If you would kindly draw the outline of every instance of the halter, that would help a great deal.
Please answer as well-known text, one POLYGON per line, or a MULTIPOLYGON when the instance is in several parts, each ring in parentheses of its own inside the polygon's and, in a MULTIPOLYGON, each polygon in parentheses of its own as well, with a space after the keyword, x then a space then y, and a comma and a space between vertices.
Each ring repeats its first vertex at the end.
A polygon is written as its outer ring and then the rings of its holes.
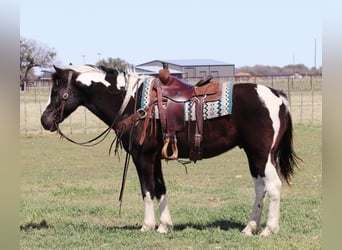
POLYGON ((67 88, 66 88, 64 93, 63 93, 61 102, 60 111, 61 109, 60 113, 59 122, 63 121, 62 120, 62 119, 64 112, 65 103, 67 99, 68 99, 70 95, 70 91, 71 87, 70 88, 73 72, 71 71, 69 71, 67 84, 67 88))
MULTIPOLYGON (((69 97, 71 93, 70 94, 71 88, 71 82, 73 74, 73 70, 69 70, 68 77, 67 86, 62 96, 61 105, 59 109, 60 109, 60 113, 59 122, 55 121, 55 125, 60 136, 73 143, 82 146, 88 146, 88 147, 97 145, 101 142, 107 137, 111 130, 117 122, 119 118, 121 115, 121 113, 118 114, 113 121, 111 125, 107 128, 99 135, 94 138, 84 142, 78 142, 70 138, 64 134, 61 130, 58 124, 62 121, 64 113, 65 104, 69 97), (93 141, 95 141, 102 137, 103 135, 103 138, 96 142, 93 141)), ((127 107, 128 103, 128 101, 123 108, 121 105, 120 111, 121 109, 122 111, 127 107)), ((125 76, 125 81, 127 81, 126 78, 125 76)))

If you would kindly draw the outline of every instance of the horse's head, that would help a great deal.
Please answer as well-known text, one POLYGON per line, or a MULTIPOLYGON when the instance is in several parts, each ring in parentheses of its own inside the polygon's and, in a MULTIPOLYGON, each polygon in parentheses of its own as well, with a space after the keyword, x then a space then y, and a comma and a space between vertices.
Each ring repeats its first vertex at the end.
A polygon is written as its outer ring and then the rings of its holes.
POLYGON ((125 87, 125 77, 116 70, 114 70, 102 67, 100 68, 92 66, 84 66, 86 65, 78 66, 71 65, 65 68, 59 68, 54 66, 56 71, 52 77, 52 85, 51 92, 47 106, 41 117, 41 123, 45 130, 56 131, 58 128, 58 124, 61 122, 81 105, 87 105, 87 100, 94 89, 104 88, 111 93, 120 93, 121 89, 125 87))

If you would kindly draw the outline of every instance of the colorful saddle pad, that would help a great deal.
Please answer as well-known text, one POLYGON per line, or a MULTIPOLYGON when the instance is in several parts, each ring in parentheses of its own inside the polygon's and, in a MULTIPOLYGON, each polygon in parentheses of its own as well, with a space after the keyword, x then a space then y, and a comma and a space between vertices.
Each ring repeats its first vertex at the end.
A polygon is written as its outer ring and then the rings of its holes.
MULTIPOLYGON (((225 82, 220 84, 222 89, 222 97, 217 101, 205 102, 203 110, 203 118, 204 120, 216 118, 221 116, 230 115, 232 111, 232 107, 233 103, 232 98, 233 87, 233 83, 229 82, 225 82)), ((143 91, 141 101, 141 108, 147 107, 150 102, 150 96, 153 85, 153 80, 145 78, 143 85, 143 91)), ((196 109, 195 105, 193 101, 189 100, 184 103, 184 121, 196 121, 196 109)), ((157 119, 159 118, 158 109, 156 106, 154 110, 154 115, 157 119)))

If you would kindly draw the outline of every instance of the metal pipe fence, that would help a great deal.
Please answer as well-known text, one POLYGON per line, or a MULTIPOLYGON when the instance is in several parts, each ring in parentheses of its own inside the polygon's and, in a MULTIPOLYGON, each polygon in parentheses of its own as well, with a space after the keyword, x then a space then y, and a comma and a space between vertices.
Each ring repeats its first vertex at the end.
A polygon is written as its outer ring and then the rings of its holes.
MULTIPOLYGON (((236 84, 244 82, 252 82, 261 84, 283 90, 288 96, 293 122, 294 124, 313 125, 321 126, 322 122, 322 75, 311 75, 305 77, 297 78, 289 76, 264 76, 242 77, 225 77, 215 78, 215 80, 224 81, 232 81, 236 84)), ((38 81, 31 85, 24 87, 24 91, 20 91, 20 135, 45 134, 51 133, 42 128, 40 121, 40 117, 46 106, 50 92, 50 86, 43 82, 38 81)), ((75 112, 60 125, 61 129, 67 134, 86 134, 99 133, 105 129, 106 125, 84 107, 79 107, 75 112)), ((185 78, 183 80, 190 84, 196 83, 200 78, 185 78)))

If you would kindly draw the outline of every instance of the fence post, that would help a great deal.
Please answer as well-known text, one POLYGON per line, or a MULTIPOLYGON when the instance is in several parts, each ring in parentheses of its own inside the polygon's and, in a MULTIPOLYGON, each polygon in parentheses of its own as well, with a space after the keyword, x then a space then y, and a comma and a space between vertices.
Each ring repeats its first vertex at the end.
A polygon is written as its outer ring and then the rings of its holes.
POLYGON ((303 106, 303 95, 302 91, 303 87, 302 84, 303 86, 303 81, 299 81, 300 83, 299 82, 300 92, 300 124, 302 124, 302 120, 303 106))
MULTIPOLYGON (((41 99, 41 88, 40 83, 42 82, 38 81, 38 96, 39 110, 40 118, 42 114, 41 99)), ((40 134, 43 134, 43 128, 41 124, 40 125, 40 134)))
POLYGON ((85 123, 84 134, 87 134, 87 112, 85 107, 84 110, 84 121, 85 123))
POLYGON ((24 122, 25 132, 25 136, 27 136, 28 129, 27 126, 27 84, 25 80, 24 83, 24 122))
POLYGON ((310 75, 310 79, 311 93, 311 104, 312 108, 311 117, 311 123, 313 126, 314 114, 314 88, 312 79, 312 75, 310 75))
POLYGON ((287 88, 288 95, 288 99, 290 107, 291 109, 291 101, 290 86, 290 77, 288 77, 287 88))

